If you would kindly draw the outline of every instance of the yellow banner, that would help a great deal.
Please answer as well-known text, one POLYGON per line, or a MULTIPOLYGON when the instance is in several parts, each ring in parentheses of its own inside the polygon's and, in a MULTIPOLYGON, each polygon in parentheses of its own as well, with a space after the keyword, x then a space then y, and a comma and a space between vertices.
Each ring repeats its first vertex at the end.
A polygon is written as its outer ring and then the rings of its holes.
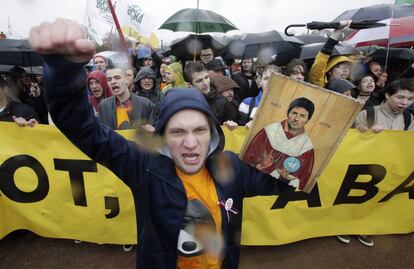
MULTIPOLYGON (((318 181, 318 186, 309 194, 298 192, 287 197, 283 196, 258 197, 245 199, 243 220, 242 243, 246 245, 277 245, 314 237, 342 234, 377 234, 406 233, 414 231, 414 159, 411 155, 414 147, 414 132, 385 131, 380 134, 362 134, 352 129, 345 138, 334 157, 318 181)), ((75 147, 54 127, 39 125, 34 128, 20 128, 11 123, 0 123, 0 238, 17 229, 27 229, 46 237, 77 239, 90 242, 124 244, 136 242, 135 214, 131 192, 127 186, 104 167, 91 161, 75 147)), ((238 153, 248 129, 241 127, 232 132, 225 129, 226 139, 226 148, 238 153)), ((133 131, 121 132, 127 137, 133 138, 133 131)))

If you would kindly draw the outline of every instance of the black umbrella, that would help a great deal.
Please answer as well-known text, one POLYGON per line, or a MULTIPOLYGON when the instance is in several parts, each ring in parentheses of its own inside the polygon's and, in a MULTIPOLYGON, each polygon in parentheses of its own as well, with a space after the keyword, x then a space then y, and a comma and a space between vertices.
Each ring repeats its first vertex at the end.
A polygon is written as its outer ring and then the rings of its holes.
POLYGON ((261 61, 269 62, 272 57, 280 55, 292 52, 294 54, 299 54, 300 46, 305 43, 294 37, 290 37, 278 31, 272 30, 272 31, 257 33, 249 33, 245 35, 239 40, 230 41, 227 47, 227 52, 225 58, 257 58, 261 61))
POLYGON ((300 35, 294 36, 306 44, 319 43, 325 43, 327 41, 328 37, 324 36, 316 35, 309 35, 303 34, 305 35, 300 35))
POLYGON ((171 54, 175 56, 179 59, 183 61, 190 60, 196 55, 200 54, 201 49, 206 48, 212 48, 215 56, 219 56, 222 55, 225 49, 225 45, 214 38, 210 35, 199 35, 191 34, 183 38, 173 41, 170 46, 170 50, 169 54, 171 54))
POLYGON ((0 39, 0 64, 7 65, 13 65, 25 67, 30 66, 38 66, 43 65, 43 59, 38 53, 34 52, 30 46, 29 42, 26 40, 4 39, 0 39))
POLYGON ((11 65, 0 65, 0 73, 10 73, 12 68, 15 66, 11 65))
MULTIPOLYGON (((340 22, 324 22, 315 21, 305 24, 294 24, 290 25, 285 28, 285 34, 289 36, 293 36, 294 35, 287 32, 291 28, 301 27, 305 27, 311 30, 335 29, 339 29, 341 26, 340 27, 340 22)), ((386 25, 386 24, 375 21, 369 20, 365 20, 367 21, 353 22, 351 23, 349 27, 351 29, 367 29, 371 28, 382 27, 386 25)))
MULTIPOLYGON (((317 54, 321 49, 323 47, 324 43, 313 43, 315 44, 310 44, 302 46, 302 49, 300 55, 300 59, 305 60, 314 60, 317 54)), ((332 54, 333 56, 337 56, 344 55, 342 56, 349 55, 353 55, 358 53, 358 50, 351 46, 344 44, 340 43, 335 46, 332 54)))
POLYGON ((367 53, 372 59, 374 61, 384 65, 387 63, 400 63, 405 62, 405 64, 410 63, 414 61, 414 50, 406 48, 389 48, 388 53, 386 47, 374 46, 367 46, 365 47, 358 47, 358 49, 367 53), (388 56, 388 61, 387 59, 388 56))
MULTIPOLYGON (((292 59, 297 58, 300 56, 301 47, 298 47, 293 50, 285 51, 287 52, 278 53, 276 58, 274 62, 275 65, 282 66, 287 65, 292 59)), ((320 43, 324 43, 326 42, 328 38, 323 36, 315 35, 309 35, 303 34, 305 35, 303 35, 294 36, 305 44, 320 43)))
POLYGON ((410 16, 413 16, 414 12, 414 4, 377 4, 379 5, 374 5, 366 7, 350 10, 344 12, 332 21, 338 22, 341 20, 352 20, 358 22, 368 20, 378 21, 393 18, 398 18, 410 16))

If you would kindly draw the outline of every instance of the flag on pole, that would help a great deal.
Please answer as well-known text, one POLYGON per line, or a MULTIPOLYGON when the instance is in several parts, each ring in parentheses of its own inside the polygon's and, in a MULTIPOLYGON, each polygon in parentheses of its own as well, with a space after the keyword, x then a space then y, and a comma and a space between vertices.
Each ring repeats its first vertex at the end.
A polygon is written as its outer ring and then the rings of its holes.
MULTIPOLYGON (((157 28, 150 18, 137 3, 137 0, 113 0, 112 2, 116 14, 124 35, 131 37, 143 43, 149 44, 154 48, 159 47, 159 41, 155 33, 157 28)), ((86 25, 88 36, 98 44, 102 45, 105 36, 114 25, 114 23, 107 0, 88 0, 86 15, 86 25)))
POLYGON ((122 29, 124 34, 130 37, 134 38, 138 40, 142 43, 147 43, 154 47, 159 47, 159 41, 155 34, 157 28, 150 18, 137 3, 137 0, 117 0, 116 11, 122 29))
POLYGON ((86 15, 86 27, 88 36, 98 44, 102 46, 105 34, 109 32, 113 25, 113 20, 108 4, 107 0, 88 0, 86 15))

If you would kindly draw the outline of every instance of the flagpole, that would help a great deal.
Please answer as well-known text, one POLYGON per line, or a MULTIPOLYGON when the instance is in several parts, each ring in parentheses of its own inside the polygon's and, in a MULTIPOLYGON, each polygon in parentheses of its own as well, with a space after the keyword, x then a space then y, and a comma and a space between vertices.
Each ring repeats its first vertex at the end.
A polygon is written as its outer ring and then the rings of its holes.
POLYGON ((393 18, 394 14, 394 9, 391 9, 391 16, 389 30, 388 35, 388 39, 386 55, 385 65, 384 68, 386 73, 387 69, 389 55, 390 45, 391 39, 390 41, 391 27, 392 27, 391 22, 393 18))
POLYGON ((128 47, 121 29, 119 22, 112 4, 111 0, 107 0, 108 4, 109 7, 115 24, 119 36, 121 43, 121 47, 122 45, 124 51, 128 56, 128 47))
MULTIPOLYGON (((200 23, 196 22, 196 32, 195 39, 194 48, 193 61, 196 61, 197 44, 197 39, 199 24, 200 23)), ((199 8, 199 0, 197 0, 197 11, 199 8)))
POLYGON ((85 5, 87 5, 85 11, 84 21, 84 25, 87 26, 87 24, 90 20, 89 19, 88 13, 89 5, 89 1, 91 0, 87 0, 87 4, 85 5))

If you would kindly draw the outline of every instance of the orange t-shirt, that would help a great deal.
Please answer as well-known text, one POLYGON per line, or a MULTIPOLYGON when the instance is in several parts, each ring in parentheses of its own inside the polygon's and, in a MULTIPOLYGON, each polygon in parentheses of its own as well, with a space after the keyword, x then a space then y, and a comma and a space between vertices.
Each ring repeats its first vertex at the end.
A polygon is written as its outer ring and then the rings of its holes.
POLYGON ((129 101, 126 105, 117 105, 116 108, 116 121, 117 129, 119 129, 121 125, 125 123, 130 121, 128 113, 131 109, 131 105, 129 101))
POLYGON ((203 268, 219 269, 222 261, 221 256, 222 245, 223 243, 221 235, 221 211, 218 202, 218 198, 214 182, 207 169, 204 168, 197 173, 192 175, 188 175, 176 169, 177 174, 182 181, 187 194, 188 203, 183 226, 181 229, 177 247, 178 251, 177 268, 190 268, 194 269, 203 268))

